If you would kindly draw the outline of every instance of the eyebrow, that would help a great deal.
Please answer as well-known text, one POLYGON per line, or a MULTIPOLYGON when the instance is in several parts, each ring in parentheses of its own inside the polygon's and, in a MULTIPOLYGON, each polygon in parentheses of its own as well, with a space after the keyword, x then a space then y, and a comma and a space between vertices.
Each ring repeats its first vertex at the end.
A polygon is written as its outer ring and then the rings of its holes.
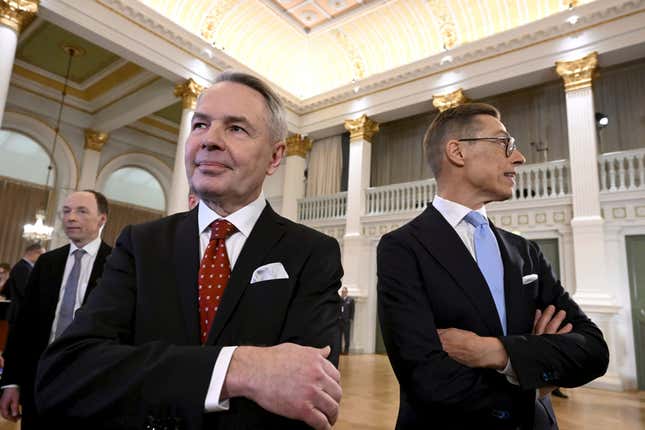
MULTIPOLYGON (((242 123, 253 132, 257 132, 256 128, 250 122, 246 116, 225 115, 220 120, 226 124, 242 123)), ((208 114, 196 111, 193 115, 192 121, 199 120, 210 122, 212 122, 214 118, 208 114)))

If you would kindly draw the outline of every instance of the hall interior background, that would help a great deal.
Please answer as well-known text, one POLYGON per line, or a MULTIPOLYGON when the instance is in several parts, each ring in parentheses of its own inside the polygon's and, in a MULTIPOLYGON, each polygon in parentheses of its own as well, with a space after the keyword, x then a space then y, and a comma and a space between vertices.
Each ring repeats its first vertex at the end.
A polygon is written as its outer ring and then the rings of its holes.
MULTIPOLYGON (((285 161, 265 185, 265 196, 276 211, 337 238, 343 250, 344 283, 357 301, 351 353, 383 352, 376 316, 375 248, 380 236, 412 219, 426 207, 436 188, 423 156, 420 139, 437 110, 466 99, 494 103, 528 161, 519 171, 516 195, 508 202, 490 204, 489 211, 494 223, 540 242, 569 292, 604 331, 612 356, 608 375, 590 384, 596 388, 619 391, 645 388, 645 275, 641 267, 645 253, 645 1, 607 0, 567 2, 553 0, 516 2, 411 0, 347 2, 343 10, 327 12, 325 2, 238 1, 43 0, 16 33, 0 20, 0 46, 15 44, 15 55, 0 58, 0 84, 6 83, 9 91, 0 95, 0 261, 17 262, 26 244, 21 235, 23 224, 33 222, 37 209, 47 209, 47 222, 57 227, 48 249, 65 243, 56 209, 70 191, 94 187, 110 199, 110 217, 102 237, 112 244, 122 227, 186 209, 188 191, 183 169, 183 145, 197 94, 221 69, 236 68, 259 74, 273 83, 286 102, 290 135, 285 161), (54 132, 65 64, 64 43, 83 48, 85 55, 75 58, 59 134, 54 132), (591 82, 583 89, 567 89, 568 75, 555 69, 557 60, 588 70, 591 82), (608 126, 598 127, 596 113, 607 115, 608 126), (45 183, 49 163, 54 167, 49 184, 45 183)), ((0 15, 8 16, 6 0, 0 0, 0 15)))

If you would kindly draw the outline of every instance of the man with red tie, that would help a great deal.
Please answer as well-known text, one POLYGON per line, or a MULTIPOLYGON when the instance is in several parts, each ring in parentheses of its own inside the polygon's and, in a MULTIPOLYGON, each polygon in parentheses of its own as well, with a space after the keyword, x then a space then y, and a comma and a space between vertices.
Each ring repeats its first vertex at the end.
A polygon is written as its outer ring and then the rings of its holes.
POLYGON ((189 182, 201 200, 195 209, 146 224, 128 227, 121 233, 100 285, 64 335, 48 349, 40 363, 37 400, 43 414, 77 425, 95 423, 103 427, 213 429, 246 428, 331 428, 337 417, 341 392, 337 368, 339 349, 337 322, 341 269, 339 244, 332 238, 278 216, 267 203, 261 188, 265 177, 275 172, 283 157, 287 130, 280 99, 261 80, 243 73, 225 72, 199 97, 186 146, 185 162, 189 182))

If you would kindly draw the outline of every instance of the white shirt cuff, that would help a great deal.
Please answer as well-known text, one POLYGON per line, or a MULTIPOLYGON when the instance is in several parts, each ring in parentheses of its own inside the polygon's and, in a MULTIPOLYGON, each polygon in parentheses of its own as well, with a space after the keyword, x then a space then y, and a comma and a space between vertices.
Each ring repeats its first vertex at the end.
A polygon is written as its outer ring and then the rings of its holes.
POLYGON ((7 385, 4 385, 0 386, 0 389, 11 388, 20 388, 19 385, 15 384, 11 384, 7 385))
POLYGON ((519 385, 519 382, 513 369, 509 358, 505 367, 503 370, 498 370, 498 372, 506 376, 507 381, 512 384, 515 385, 519 385))
POLYGON ((238 346, 230 346, 228 347, 223 347, 220 352, 216 361, 211 378, 205 402, 205 412, 212 412, 225 411, 229 409, 229 399, 220 400, 220 396, 228 369, 233 353, 238 346))

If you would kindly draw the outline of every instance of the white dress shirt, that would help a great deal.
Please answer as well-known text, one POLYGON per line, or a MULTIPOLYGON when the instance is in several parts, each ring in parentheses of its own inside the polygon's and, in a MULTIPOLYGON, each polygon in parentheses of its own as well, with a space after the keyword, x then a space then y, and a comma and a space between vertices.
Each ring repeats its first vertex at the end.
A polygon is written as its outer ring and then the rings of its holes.
MULTIPOLYGON (((99 236, 81 248, 85 251, 81 259, 81 268, 79 276, 79 281, 76 293, 76 298, 74 308, 74 313, 82 305, 85 295, 95 260, 101 244, 101 238, 99 236)), ((49 339, 49 343, 53 342, 55 335, 61 306, 66 284, 74 264, 75 258, 73 254, 78 248, 74 243, 70 243, 70 247, 68 256, 66 262, 57 304, 55 313, 55 317, 52 325, 49 339)))
MULTIPOLYGON (((459 236, 475 261, 477 261, 476 256, 474 242, 474 237, 475 227, 464 219, 465 216, 474 210, 460 204, 443 198, 435 194, 432 204, 453 228, 459 236)), ((508 381, 515 385, 520 385, 514 372, 509 358, 505 368, 499 372, 505 375, 508 381)), ((475 211, 487 218, 485 205, 475 211)))
MULTIPOLYGON (((200 262, 210 241, 210 224, 219 219, 225 219, 235 226, 237 231, 224 241, 232 271, 245 243, 266 205, 265 193, 261 193, 259 197, 248 205, 225 217, 221 216, 207 206, 204 202, 200 200, 198 210, 198 223, 200 235, 200 262)), ((221 392, 232 356, 237 346, 222 347, 215 364, 205 400, 205 412, 213 412, 229 409, 229 399, 220 401, 221 392)))

